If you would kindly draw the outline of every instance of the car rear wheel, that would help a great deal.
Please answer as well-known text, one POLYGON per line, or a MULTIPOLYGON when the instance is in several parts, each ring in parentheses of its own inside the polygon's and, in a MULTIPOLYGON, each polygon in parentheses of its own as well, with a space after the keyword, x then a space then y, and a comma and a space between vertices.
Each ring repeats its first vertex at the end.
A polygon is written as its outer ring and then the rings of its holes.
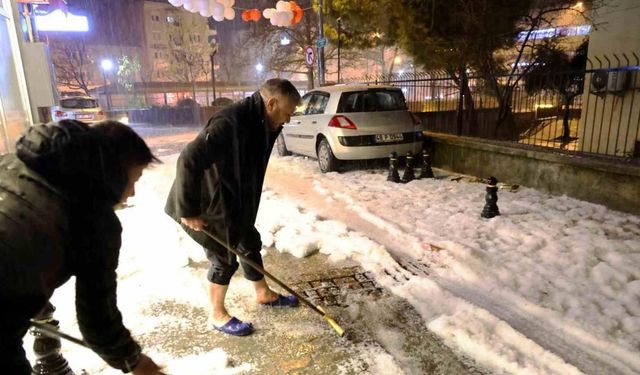
POLYGON ((324 137, 319 143, 317 147, 317 156, 320 169, 322 173, 332 172, 337 170, 339 166, 339 160, 335 158, 335 157, 327 140, 324 137))
POLYGON ((281 132, 276 140, 276 144, 277 152, 279 156, 287 156, 291 155, 291 153, 287 148, 285 143, 283 134, 281 132))

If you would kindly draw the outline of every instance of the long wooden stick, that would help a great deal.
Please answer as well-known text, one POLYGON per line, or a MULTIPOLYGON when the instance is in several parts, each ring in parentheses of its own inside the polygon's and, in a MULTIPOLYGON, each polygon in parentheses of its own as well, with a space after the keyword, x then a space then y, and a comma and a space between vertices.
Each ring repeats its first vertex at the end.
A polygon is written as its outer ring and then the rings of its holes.
POLYGON ((306 305, 324 318, 327 322, 336 332, 341 338, 344 334, 344 329, 325 311, 320 307, 315 305, 305 297, 294 290, 255 262, 223 242, 210 232, 204 228, 200 230, 227 250, 237 256, 244 262, 268 278, 276 283, 284 289, 295 296, 306 305))

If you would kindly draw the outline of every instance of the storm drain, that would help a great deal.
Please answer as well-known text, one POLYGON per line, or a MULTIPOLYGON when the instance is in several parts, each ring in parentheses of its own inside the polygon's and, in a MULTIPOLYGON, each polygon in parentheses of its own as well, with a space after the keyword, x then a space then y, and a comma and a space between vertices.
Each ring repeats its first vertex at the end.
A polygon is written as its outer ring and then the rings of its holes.
POLYGON ((360 295, 370 296, 376 300, 386 294, 383 288, 376 282, 371 273, 365 271, 359 267, 352 267, 336 270, 329 270, 329 274, 315 275, 306 275, 310 280, 293 284, 294 289, 309 299, 315 304, 320 304, 326 306, 337 306, 344 307, 348 306, 347 300, 349 296, 360 295))

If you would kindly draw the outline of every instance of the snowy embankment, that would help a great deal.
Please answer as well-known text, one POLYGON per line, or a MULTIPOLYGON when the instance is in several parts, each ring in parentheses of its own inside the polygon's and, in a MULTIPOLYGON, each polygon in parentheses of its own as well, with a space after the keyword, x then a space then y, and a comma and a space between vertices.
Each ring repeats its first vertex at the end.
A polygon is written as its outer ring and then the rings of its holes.
POLYGON ((640 360, 637 354, 640 349, 640 218, 570 198, 547 195, 525 187, 514 193, 500 191, 498 203, 502 216, 488 220, 479 216, 484 204, 485 185, 443 179, 414 181, 404 186, 387 182, 385 170, 351 171, 347 173, 320 174, 314 161, 298 157, 272 158, 270 167, 277 174, 292 174, 296 183, 276 189, 283 197, 289 190, 302 189, 322 197, 325 205, 316 207, 324 218, 354 216, 348 223, 351 229, 359 229, 357 222, 368 224, 366 236, 347 230, 345 225, 320 220, 305 207, 306 213, 300 213, 301 202, 284 203, 281 197, 267 193, 262 203, 258 223, 266 243, 272 238, 276 248, 300 256, 319 250, 333 257, 350 257, 359 261, 389 289, 411 302, 422 315, 426 324, 447 343, 494 371, 510 373, 640 373, 640 360), (404 259, 428 266, 429 276, 407 272, 397 261, 404 259))

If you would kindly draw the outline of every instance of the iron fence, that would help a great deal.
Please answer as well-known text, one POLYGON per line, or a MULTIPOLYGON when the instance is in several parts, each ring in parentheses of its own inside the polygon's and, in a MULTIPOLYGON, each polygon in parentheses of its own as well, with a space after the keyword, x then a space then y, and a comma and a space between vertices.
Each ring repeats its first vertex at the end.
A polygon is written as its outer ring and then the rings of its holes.
POLYGON ((590 60, 586 70, 518 75, 453 77, 445 72, 428 72, 373 76, 350 80, 351 83, 385 84, 399 87, 403 90, 409 109, 420 116, 427 131, 505 141, 574 153, 588 154, 623 160, 640 161, 640 95, 636 94, 640 86, 640 60, 634 52, 632 60, 623 54, 621 58, 595 57, 595 61, 590 60))

